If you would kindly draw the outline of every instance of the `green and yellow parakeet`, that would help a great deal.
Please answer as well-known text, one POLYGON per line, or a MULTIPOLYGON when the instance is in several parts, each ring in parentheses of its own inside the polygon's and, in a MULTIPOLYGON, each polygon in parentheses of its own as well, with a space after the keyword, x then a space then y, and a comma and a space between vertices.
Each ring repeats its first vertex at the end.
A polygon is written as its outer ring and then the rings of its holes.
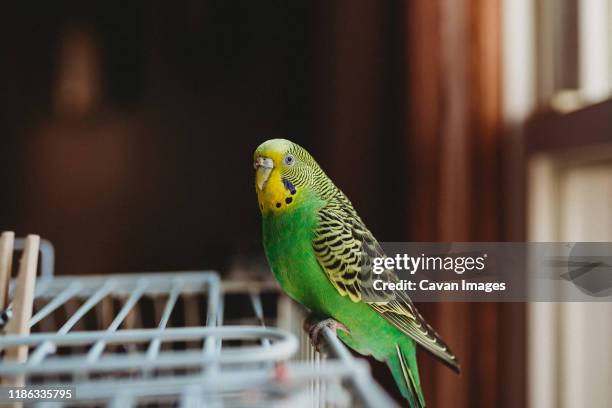
MULTIPOLYGON (((264 248, 270 267, 283 290, 292 298, 326 320, 321 323, 335 330, 339 338, 352 349, 363 355, 370 355, 387 364, 404 397, 408 400, 411 407, 425 407, 421 388, 416 357, 416 344, 420 345, 458 372, 460 368, 456 358, 435 331, 427 324, 404 292, 395 292, 380 300, 368 303, 367 291, 371 291, 372 258, 385 256, 380 245, 362 221, 346 196, 336 187, 306 150, 291 141, 275 138, 261 144, 254 153, 255 181, 257 196, 262 215, 264 248)), ((387 271, 384 280, 398 280, 392 271, 387 271)))

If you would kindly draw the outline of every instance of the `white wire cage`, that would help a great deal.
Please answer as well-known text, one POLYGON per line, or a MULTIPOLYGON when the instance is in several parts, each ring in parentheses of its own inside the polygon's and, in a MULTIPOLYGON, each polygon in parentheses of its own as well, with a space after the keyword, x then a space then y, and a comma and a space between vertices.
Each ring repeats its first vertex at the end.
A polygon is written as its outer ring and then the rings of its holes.
MULTIPOLYGON (((323 331, 326 356, 314 351, 302 328, 303 310, 279 292, 275 282, 232 281, 222 282, 214 271, 189 271, 158 273, 140 273, 97 276, 53 276, 53 247, 43 240, 41 247, 41 273, 36 285, 33 312, 29 324, 31 335, 0 335, 0 351, 27 347, 28 357, 22 361, 0 360, 0 378, 15 380, 29 386, 59 387, 68 385, 75 388, 74 398, 64 401, 27 403, 26 406, 123 406, 302 407, 395 407, 395 403, 372 378, 366 361, 354 357, 328 328, 323 331)), ((23 241, 15 240, 15 249, 23 249, 23 241)), ((14 293, 16 284, 12 282, 10 292, 14 293)))

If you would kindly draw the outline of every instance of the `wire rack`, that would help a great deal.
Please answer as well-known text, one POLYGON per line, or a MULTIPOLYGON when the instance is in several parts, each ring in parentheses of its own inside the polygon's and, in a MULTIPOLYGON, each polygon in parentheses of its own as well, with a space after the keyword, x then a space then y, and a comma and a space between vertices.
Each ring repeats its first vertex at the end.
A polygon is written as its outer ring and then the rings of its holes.
POLYGON ((27 404, 30 406, 94 406, 267 407, 346 407, 351 406, 390 407, 397 406, 371 377, 368 363, 354 357, 329 329, 323 330, 326 356, 316 353, 302 331, 303 310, 280 293, 273 282, 234 281, 223 283, 213 271, 193 271, 92 276, 53 276, 53 248, 43 244, 42 272, 36 286, 30 335, 0 335, 0 349, 28 348, 28 359, 22 362, 3 360, 0 364, 0 378, 20 379, 25 385, 75 386, 75 398, 65 402, 27 404))

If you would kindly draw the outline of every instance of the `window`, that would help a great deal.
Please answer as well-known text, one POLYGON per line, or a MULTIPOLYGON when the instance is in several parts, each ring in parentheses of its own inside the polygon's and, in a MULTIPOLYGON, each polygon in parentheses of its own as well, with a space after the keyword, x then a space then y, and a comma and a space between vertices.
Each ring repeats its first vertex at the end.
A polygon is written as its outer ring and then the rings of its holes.
MULTIPOLYGON (((526 217, 519 210, 514 218, 519 223, 526 219, 525 239, 533 241, 612 241, 612 0, 504 0, 503 17, 503 90, 504 118, 509 131, 508 140, 515 148, 509 169, 512 179, 522 180, 525 171, 526 185, 516 190, 525 193, 526 217)), ((535 408, 591 407, 608 406, 612 398, 612 352, 609 345, 612 334, 612 303, 530 303, 527 308, 527 370, 528 406, 535 408)))
POLYGON ((542 110, 551 109, 562 112, 572 111, 609 98, 612 92, 612 0, 535 0, 535 10, 537 81, 537 100, 542 110))

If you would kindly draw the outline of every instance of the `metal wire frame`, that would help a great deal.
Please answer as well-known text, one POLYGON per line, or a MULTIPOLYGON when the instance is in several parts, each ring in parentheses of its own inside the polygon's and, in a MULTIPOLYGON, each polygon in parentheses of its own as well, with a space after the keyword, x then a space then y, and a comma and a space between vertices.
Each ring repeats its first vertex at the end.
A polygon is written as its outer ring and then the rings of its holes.
MULTIPOLYGON (((181 406, 267 406, 281 402, 289 406, 351 406, 356 402, 369 407, 394 407, 394 403, 372 378, 367 363, 354 358, 330 330, 323 331, 329 357, 323 358, 313 350, 306 338, 298 345, 297 337, 286 330, 264 327, 265 319, 261 296, 264 291, 278 291, 272 283, 234 282, 222 285, 214 272, 194 271, 163 273, 96 276, 54 277, 48 275, 37 284, 36 298, 46 302, 33 316, 30 326, 39 325, 74 298, 83 302, 55 332, 35 333, 29 336, 0 336, 0 349, 24 345, 33 349, 27 362, 22 364, 4 361, 0 365, 0 376, 24 376, 49 386, 69 383, 77 388, 77 400, 68 404, 102 404, 110 406, 135 406, 149 402, 177 403, 181 406), (168 323, 180 297, 206 294, 205 322, 196 322, 191 327, 169 328, 168 323), (146 296, 164 300, 156 329, 121 328, 139 300, 146 296), (90 311, 108 297, 120 297, 124 303, 104 330, 74 331, 75 326, 90 311), (240 293, 249 297, 255 326, 224 326, 225 293, 240 293), (284 364, 290 380, 275 379, 275 363, 288 360, 299 347, 303 349, 298 358, 284 364), (68 346, 85 346, 86 352, 75 355, 58 355, 57 350, 68 346), (170 350, 162 345, 175 342, 202 344, 197 348, 170 350), (135 345, 129 353, 114 353, 109 350, 118 346, 135 345), (233 347, 227 344, 238 340, 252 344, 233 347)), ((278 306, 278 324, 298 335, 302 335, 300 309, 280 294, 278 306)))
POLYGON ((291 334, 279 329, 254 326, 240 326, 216 327, 195 327, 155 329, 120 330, 115 332, 101 331, 76 332, 63 334, 55 333, 38 333, 27 336, 3 336, 0 340, 0 346, 5 348, 23 345, 39 347, 44 344, 52 344, 54 349, 61 347, 87 345, 91 346, 91 350, 96 350, 96 346, 102 342, 109 345, 116 344, 124 345, 130 343, 147 344, 182 341, 202 341, 204 345, 203 350, 172 351, 158 352, 152 358, 149 347, 146 352, 139 352, 128 354, 108 353, 102 356, 100 352, 95 359, 90 358, 91 351, 85 356, 85 362, 82 355, 47 357, 44 361, 30 358, 26 364, 7 362, 0 363, 0 375, 70 374, 76 372, 109 372, 132 369, 137 366, 143 370, 199 367, 205 364, 246 364, 288 359, 294 354, 298 347, 297 339, 291 334), (254 346, 244 346, 221 350, 215 353, 209 353, 206 346, 207 340, 212 338, 218 340, 268 340, 265 344, 254 346))

